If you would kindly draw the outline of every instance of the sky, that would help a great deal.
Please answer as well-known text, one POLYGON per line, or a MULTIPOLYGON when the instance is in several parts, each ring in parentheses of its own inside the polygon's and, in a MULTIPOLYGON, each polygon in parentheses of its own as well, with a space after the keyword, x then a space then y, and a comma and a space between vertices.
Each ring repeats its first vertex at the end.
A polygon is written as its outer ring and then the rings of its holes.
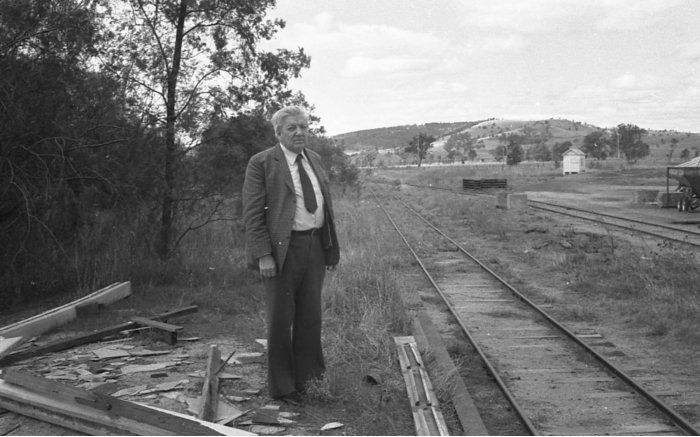
POLYGON ((289 85, 304 94, 329 135, 396 125, 485 120, 489 118, 523 120, 564 118, 608 128, 626 122, 645 128, 700 132, 700 0, 288 0, 277 0, 277 6, 268 13, 269 18, 282 18, 287 24, 265 48, 303 48, 311 58, 311 66, 289 85))

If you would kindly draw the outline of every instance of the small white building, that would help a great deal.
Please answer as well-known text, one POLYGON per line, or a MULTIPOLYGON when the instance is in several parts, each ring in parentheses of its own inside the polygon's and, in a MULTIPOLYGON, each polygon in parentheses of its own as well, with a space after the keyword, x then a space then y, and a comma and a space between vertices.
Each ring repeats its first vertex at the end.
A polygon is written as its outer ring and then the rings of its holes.
POLYGON ((562 154, 563 159, 562 162, 562 169, 564 175, 571 174, 576 174, 581 172, 585 172, 586 167, 585 158, 585 153, 578 149, 572 147, 562 154))

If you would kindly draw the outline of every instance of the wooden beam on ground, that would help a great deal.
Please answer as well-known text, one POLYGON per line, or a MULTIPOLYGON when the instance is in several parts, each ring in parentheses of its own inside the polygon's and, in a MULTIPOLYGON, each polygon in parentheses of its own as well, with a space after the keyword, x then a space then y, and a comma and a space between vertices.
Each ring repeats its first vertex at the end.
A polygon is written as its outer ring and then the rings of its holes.
MULTIPOLYGON (((5 366, 18 361, 52 352, 60 351, 77 346, 98 341, 104 338, 138 326, 138 324, 130 321, 98 330, 92 333, 64 340, 41 346, 25 351, 13 353, 3 358, 0 358, 0 366, 5 366)), ((176 317, 197 312, 199 308, 195 305, 190 306, 159 314, 149 318, 152 320, 167 320, 176 317)))
POLYGON ((440 373, 448 376, 447 384, 450 393, 452 404, 462 427, 461 435, 470 436, 483 436, 488 435, 488 431, 481 417, 474 401, 457 369, 428 313, 420 310, 414 319, 414 335, 419 346, 424 350, 429 350, 440 373))
POLYGON ((411 336, 404 337, 394 337, 397 348, 398 359, 405 382, 415 424, 417 435, 438 435, 442 436, 449 435, 443 416, 438 407, 439 404, 416 344, 415 338, 411 336))
POLYGON ((54 328, 69 322, 77 317, 76 307, 90 303, 94 303, 109 304, 127 297, 131 294, 131 287, 130 282, 122 282, 113 284, 84 297, 72 302, 10 325, 0 328, 0 336, 7 337, 21 336, 25 338, 29 338, 40 335, 54 328))
POLYGON ((22 342, 23 337, 19 336, 20 337, 16 337, 8 338, 0 337, 0 359, 11 352, 14 348, 22 342))
POLYGON ((221 435, 233 433, 232 435, 244 435, 245 431, 227 427, 220 427, 170 412, 130 402, 113 397, 69 386, 23 372, 6 370, 2 374, 4 380, 0 382, 0 406, 16 413, 25 415, 80 431, 98 435, 122 435, 126 434, 147 435, 221 435), (229 428, 231 432, 221 432, 229 428), (92 402, 95 398, 100 402, 92 402))
POLYGON ((220 351, 216 345, 211 345, 208 356, 207 367, 202 392, 199 415, 199 419, 209 421, 214 421, 218 410, 219 386, 218 370, 221 368, 221 356, 220 351))
POLYGON ((143 317, 132 317, 131 321, 146 326, 156 329, 165 333, 166 335, 167 342, 172 345, 177 342, 177 333, 182 330, 184 330, 182 326, 175 325, 143 317))

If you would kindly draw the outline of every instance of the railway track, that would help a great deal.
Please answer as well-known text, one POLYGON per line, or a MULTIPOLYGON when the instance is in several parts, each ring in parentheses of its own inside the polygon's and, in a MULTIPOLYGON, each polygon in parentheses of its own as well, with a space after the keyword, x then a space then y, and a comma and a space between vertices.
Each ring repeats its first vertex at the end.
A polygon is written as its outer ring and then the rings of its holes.
POLYGON ((542 305, 529 299, 403 201, 392 195, 389 200, 377 201, 410 250, 427 277, 476 351, 529 432, 534 435, 698 435, 697 429, 643 384, 653 384, 653 377, 632 377, 614 365, 596 345, 605 344, 605 339, 585 325, 565 326, 547 313, 542 305), (443 249, 446 241, 453 249, 443 249))
MULTIPOLYGON (((661 223, 616 215, 548 202, 533 200, 528 200, 528 207, 546 212, 566 216, 599 224, 605 226, 617 228, 635 234, 639 234, 694 247, 700 247, 700 231, 661 223)), ((459 191, 446 188, 406 184, 411 187, 449 192, 457 195, 468 196, 489 196, 492 194, 482 193, 475 191, 459 191)))
POLYGON ((541 201, 529 200, 528 203, 530 208, 563 215, 579 219, 590 221, 604 225, 616 227, 628 231, 688 245, 700 247, 700 232, 673 226, 599 212, 541 201))

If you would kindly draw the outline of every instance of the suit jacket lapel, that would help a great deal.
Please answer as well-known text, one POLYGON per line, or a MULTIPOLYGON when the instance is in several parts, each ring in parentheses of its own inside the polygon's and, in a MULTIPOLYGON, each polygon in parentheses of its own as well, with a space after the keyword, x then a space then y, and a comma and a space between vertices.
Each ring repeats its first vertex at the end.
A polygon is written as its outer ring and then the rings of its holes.
POLYGON ((323 178, 321 178, 319 170, 318 170, 321 165, 311 154, 305 153, 306 157, 307 157, 312 168, 319 183, 324 198, 327 198, 328 194, 327 193, 327 187, 323 178))
POLYGON ((293 193, 295 193, 294 185, 290 170, 283 150, 282 149, 280 144, 277 144, 275 148, 275 159, 278 169, 281 173, 283 179, 285 183, 291 191, 293 193))

